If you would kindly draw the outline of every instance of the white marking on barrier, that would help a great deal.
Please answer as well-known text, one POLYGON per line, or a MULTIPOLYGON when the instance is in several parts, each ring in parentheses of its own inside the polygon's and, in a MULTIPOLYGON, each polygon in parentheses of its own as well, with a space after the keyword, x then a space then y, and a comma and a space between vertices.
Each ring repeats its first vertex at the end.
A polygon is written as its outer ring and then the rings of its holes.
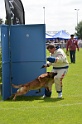
POLYGON ((29 34, 26 34, 26 37, 29 37, 29 34))

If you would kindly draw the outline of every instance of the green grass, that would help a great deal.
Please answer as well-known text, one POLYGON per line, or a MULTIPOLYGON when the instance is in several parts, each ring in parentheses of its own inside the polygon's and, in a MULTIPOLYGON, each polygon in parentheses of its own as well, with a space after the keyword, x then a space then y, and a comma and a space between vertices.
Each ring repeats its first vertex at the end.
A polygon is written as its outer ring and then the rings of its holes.
MULTIPOLYGON (((66 76, 63 81, 63 99, 57 99, 57 94, 55 91, 54 84, 53 87, 52 94, 51 98, 47 98, 43 99, 42 97, 29 97, 21 96, 23 97, 18 97, 16 101, 8 101, 10 100, 0 102, 0 123, 3 124, 16 124, 20 123, 25 124, 34 124, 32 123, 39 124, 82 124, 82 57, 82 49, 80 49, 79 53, 77 50, 76 55, 76 64, 70 64, 70 67, 66 76)), ((49 70, 47 71, 51 71, 52 66, 47 69, 49 70)), ((47 50, 47 55, 49 55, 48 51, 47 50)), ((69 61, 69 57, 68 55, 68 59, 69 61)))
POLYGON ((1 56, 2 58, 1 53, 1 49, 0 47, 0 84, 2 81, 2 61, 1 60, 2 60, 1 56))

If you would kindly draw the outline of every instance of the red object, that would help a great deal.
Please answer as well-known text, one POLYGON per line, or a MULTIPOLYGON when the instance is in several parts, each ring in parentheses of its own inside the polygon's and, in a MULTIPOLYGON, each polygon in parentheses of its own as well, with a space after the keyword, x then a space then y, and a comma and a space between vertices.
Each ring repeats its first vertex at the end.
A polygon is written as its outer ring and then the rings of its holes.
POLYGON ((77 48, 79 52, 78 40, 74 39, 69 39, 67 42, 66 50, 68 51, 68 48, 70 50, 74 50, 75 52, 76 48, 77 48))

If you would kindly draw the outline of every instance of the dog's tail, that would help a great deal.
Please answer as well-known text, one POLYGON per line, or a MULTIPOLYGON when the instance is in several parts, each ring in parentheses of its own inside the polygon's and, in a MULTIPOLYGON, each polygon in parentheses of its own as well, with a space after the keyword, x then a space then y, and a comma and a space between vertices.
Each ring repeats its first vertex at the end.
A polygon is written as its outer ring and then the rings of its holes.
POLYGON ((16 85, 12 84, 12 87, 17 88, 19 88, 23 86, 24 85, 16 85))

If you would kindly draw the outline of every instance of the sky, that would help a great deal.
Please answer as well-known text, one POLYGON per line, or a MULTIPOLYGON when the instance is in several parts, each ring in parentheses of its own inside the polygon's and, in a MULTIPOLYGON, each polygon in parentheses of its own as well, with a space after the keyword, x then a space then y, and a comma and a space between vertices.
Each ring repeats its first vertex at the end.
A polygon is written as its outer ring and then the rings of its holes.
MULTIPOLYGON (((22 1, 25 13, 25 23, 26 25, 31 24, 44 24, 44 21, 46 26, 46 31, 56 31, 65 30, 70 34, 75 33, 75 26, 77 26, 77 22, 79 23, 81 20, 82 22, 82 0, 20 0, 22 1), (77 15, 78 12, 78 17, 77 15), (45 10, 44 8, 45 6, 45 10), (78 10, 75 10, 76 9, 78 10), (77 20, 78 18, 78 21, 77 20)), ((6 16, 4 0, 0 0, 0 19, 1 17, 4 21, 6 16)))

